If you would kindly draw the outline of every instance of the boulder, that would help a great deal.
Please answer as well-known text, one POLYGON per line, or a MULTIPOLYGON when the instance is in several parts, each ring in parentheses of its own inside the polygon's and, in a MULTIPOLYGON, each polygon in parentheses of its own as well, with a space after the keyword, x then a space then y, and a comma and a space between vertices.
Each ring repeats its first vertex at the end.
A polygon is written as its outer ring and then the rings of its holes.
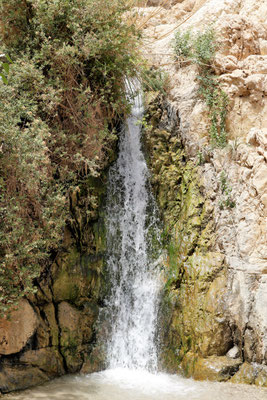
POLYGON ((196 362, 194 366, 194 371, 193 375, 194 379, 199 380, 224 381, 229 380, 238 370, 242 362, 240 359, 232 359, 228 357, 224 356, 220 357, 212 356, 205 359, 200 357, 196 362))
POLYGON ((244 363, 243 363, 238 372, 231 378, 231 382, 234 383, 239 383, 254 384, 256 379, 258 375, 259 369, 259 368, 254 365, 250 364, 246 362, 244 363))
POLYGON ((34 367, 30 367, 26 368, 22 366, 18 367, 8 367, 3 370, 0 374, 0 392, 6 393, 17 390, 24 390, 30 387, 32 387, 45 382, 49 380, 49 377, 45 373, 34 367))
POLYGON ((10 319, 4 318, 0 320, 0 355, 8 355, 17 353, 21 351, 25 346, 30 339, 35 333, 38 326, 38 319, 36 314, 31 306, 27 300, 23 298, 20 302, 16 310, 11 313, 10 319))
POLYGON ((39 368, 50 376, 58 376, 63 375, 65 371, 63 365, 62 358, 56 348, 45 348, 37 350, 31 350, 24 353, 20 358, 20 363, 25 365, 39 368))
POLYGON ((88 347, 92 339, 93 331, 93 323, 95 322, 97 310, 88 306, 84 310, 80 310, 65 302, 61 302, 58 307, 58 311, 59 325, 61 334, 60 338, 61 350, 66 362, 68 371, 73 373, 79 371, 83 365, 84 355, 88 351, 88 347))

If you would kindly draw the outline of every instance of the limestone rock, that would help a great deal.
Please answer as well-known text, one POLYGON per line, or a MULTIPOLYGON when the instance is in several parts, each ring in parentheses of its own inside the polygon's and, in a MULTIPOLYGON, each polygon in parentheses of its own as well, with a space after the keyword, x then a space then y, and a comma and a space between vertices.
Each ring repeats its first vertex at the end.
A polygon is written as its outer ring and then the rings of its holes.
POLYGON ((240 351, 238 347, 238 346, 235 345, 235 346, 228 351, 226 355, 227 357, 231 358, 236 359, 240 357, 240 351))
MULTIPOLYGON (((165 9, 164 20, 164 30, 166 36, 156 41, 149 23, 145 31, 150 40, 146 46, 145 53, 153 64, 162 66, 170 75, 170 89, 166 100, 172 116, 179 115, 179 122, 173 137, 177 137, 183 144, 186 160, 198 162, 200 153, 203 165, 199 166, 201 177, 201 192, 206 201, 210 202, 216 228, 212 235, 216 240, 212 251, 224 254, 227 271, 225 275, 226 285, 223 289, 223 296, 218 296, 217 306, 212 308, 214 296, 217 290, 213 281, 216 276, 203 275, 200 268, 192 268, 192 260, 198 261, 199 248, 186 247, 181 243, 181 259, 186 260, 184 266, 189 275, 187 282, 178 283, 173 292, 173 297, 177 299, 171 324, 170 341, 174 349, 182 345, 188 352, 187 344, 191 339, 195 344, 196 353, 202 351, 205 356, 211 356, 215 351, 211 341, 212 332, 223 332, 223 326, 232 328, 225 341, 230 347, 225 346, 225 354, 235 342, 240 349, 243 345, 247 361, 262 364, 267 361, 267 293, 267 228, 266 224, 267 208, 267 60, 266 54, 267 32, 267 13, 266 0, 209 0, 196 2, 191 17, 186 20, 182 12, 185 2, 178 3, 170 11, 165 9), (214 70, 229 97, 229 105, 226 124, 229 142, 229 146, 223 150, 211 150, 209 157, 205 156, 209 143, 209 123, 206 106, 198 94, 197 67, 188 63, 174 63, 171 57, 173 32, 173 15, 176 11, 180 30, 204 31, 207 25, 213 20, 219 43, 219 47, 214 64, 214 70), (223 197, 220 180, 222 170, 227 176, 228 182, 235 205, 233 208, 219 208, 223 197), (192 270, 198 278, 194 282, 192 270), (191 255, 186 258, 187 250, 191 255), (186 296, 190 296, 190 300, 185 300, 186 296), (183 314, 183 318, 179 317, 179 312, 183 314)), ((169 200, 163 195, 163 209, 167 208, 169 200)), ((186 233, 186 228, 179 222, 176 227, 186 233)), ((161 25, 161 16, 153 23, 161 25)), ((207 266, 202 256, 203 271, 207 266)), ((175 220, 178 214, 173 214, 169 219, 175 220)), ((198 245, 206 242, 201 238, 198 245)))
POLYGON ((253 180, 253 184, 256 189, 258 193, 258 194, 262 195, 267 193, 267 165, 263 165, 258 169, 256 171, 253 180))
POLYGON ((88 308, 87 312, 83 312, 75 308, 67 302, 61 302, 58 307, 59 311, 59 323, 61 331, 61 346, 68 346, 68 344, 73 342, 77 344, 81 344, 89 342, 91 338, 92 334, 92 327, 94 320, 95 316, 93 312, 88 308))
POLYGON ((227 357, 219 357, 213 356, 206 359, 198 359, 195 364, 193 376, 195 379, 200 380, 222 381, 226 381, 230 379, 235 373, 239 368, 242 363, 243 362, 239 359, 234 360, 227 357))
POLYGON ((21 351, 25 346, 29 340, 34 334, 38 326, 38 321, 37 316, 33 309, 27 300, 22 299, 19 304, 17 310, 13 311, 11 314, 10 320, 4 319, 0 319, 0 355, 8 355, 17 353, 21 351))
POLYGON ((240 368, 238 372, 231 378, 231 382, 234 383, 241 383, 254 384, 258 374, 258 368, 250 364, 245 362, 240 368))
POLYGON ((263 366, 259 372, 255 381, 255 385, 267 388, 267 366, 263 366))

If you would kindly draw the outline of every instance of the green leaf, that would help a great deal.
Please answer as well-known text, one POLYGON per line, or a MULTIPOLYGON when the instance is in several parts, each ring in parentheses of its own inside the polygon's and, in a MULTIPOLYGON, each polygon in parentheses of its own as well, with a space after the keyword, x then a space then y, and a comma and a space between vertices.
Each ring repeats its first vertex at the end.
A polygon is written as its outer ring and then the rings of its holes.
POLYGON ((9 64, 7 63, 3 63, 2 66, 8 76, 9 73, 9 64))
POLYGON ((11 65, 13 63, 10 57, 6 54, 5 55, 6 59, 8 60, 11 65))
POLYGON ((4 84, 8 84, 8 81, 6 76, 2 73, 0 73, 0 76, 4 84))

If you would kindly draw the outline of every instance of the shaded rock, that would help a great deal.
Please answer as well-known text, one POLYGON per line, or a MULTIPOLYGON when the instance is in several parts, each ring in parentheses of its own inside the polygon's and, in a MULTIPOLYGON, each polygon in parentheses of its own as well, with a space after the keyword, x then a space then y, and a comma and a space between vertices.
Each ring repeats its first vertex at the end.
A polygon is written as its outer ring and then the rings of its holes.
POLYGON ((35 367, 37 367, 49 375, 54 376, 58 376, 63 375, 65 371, 63 365, 62 358, 56 348, 46 348, 33 351, 33 350, 25 352, 20 358, 20 363, 28 365, 35 367))
MULTIPOLYGON (((72 251, 58 259, 56 263, 52 266, 53 280, 53 295, 56 302, 67 301, 80 306, 87 297, 96 298, 99 296, 101 275, 103 260, 101 256, 100 258, 85 254, 81 255, 78 251, 73 249, 72 251)), ((98 238, 99 242, 101 242, 102 238, 98 238)))
POLYGON ((94 348, 91 354, 85 357, 84 363, 80 372, 86 374, 100 371, 104 369, 106 365, 105 364, 106 360, 105 353, 102 348, 95 347, 97 348, 94 348))
POLYGON ((49 380, 48 376, 37 368, 33 367, 25 367, 19 366, 21 367, 8 367, 3 370, 0 374, 0 390, 2 393, 6 393, 17 390, 23 390, 37 385, 45 382, 49 380))
POLYGON ((59 323, 61 331, 61 346, 66 347, 71 344, 77 345, 89 342, 92 336, 92 327, 94 320, 95 316, 92 311, 93 310, 88 309, 84 312, 79 310, 75 308, 67 302, 63 302, 59 304, 58 309, 59 323))
POLYGON ((8 355, 20 352, 25 346, 29 340, 35 333, 39 322, 36 314, 31 306, 27 300, 24 299, 20 301, 17 309, 11 313, 10 320, 4 319, 0 319, 0 355, 8 355))
POLYGON ((84 356, 88 350, 88 345, 92 339, 93 331, 93 324, 96 320, 96 316, 98 311, 96 307, 88 305, 84 310, 79 310, 75 308, 67 302, 61 302, 58 307, 58 315, 60 331, 61 332, 60 339, 61 350, 66 362, 67 366, 69 372, 75 372, 79 371, 83 364, 84 356))
MULTIPOLYGON (((53 346, 58 346, 59 340, 59 329, 58 324, 56 318, 56 314, 55 307, 53 303, 49 303, 43 307, 43 311, 45 315, 46 320, 48 324, 49 337, 50 343, 53 346)), ((39 333, 38 338, 38 342, 40 342, 41 335, 39 333)), ((41 345, 43 344, 41 343, 40 343, 40 347, 46 347, 41 345)))
POLYGON ((253 329, 246 329, 246 330, 244 334, 244 357, 246 361, 251 362, 255 361, 256 352, 256 348, 257 336, 253 329))

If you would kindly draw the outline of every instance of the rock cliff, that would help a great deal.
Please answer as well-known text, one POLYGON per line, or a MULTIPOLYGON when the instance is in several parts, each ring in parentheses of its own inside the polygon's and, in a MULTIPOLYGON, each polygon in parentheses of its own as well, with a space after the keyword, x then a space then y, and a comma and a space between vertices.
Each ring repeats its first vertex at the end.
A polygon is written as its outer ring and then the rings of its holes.
POLYGON ((105 236, 103 217, 101 209, 105 192, 105 183, 106 175, 104 171, 100 178, 90 178, 70 193, 70 208, 72 217, 66 226, 64 238, 64 250, 59 253, 50 268, 42 272, 41 278, 35 281, 36 292, 27 299, 21 300, 16 310, 8 317, 0 320, 0 359, 1 363, 0 378, 0 393, 7 393, 11 391, 24 389, 39 384, 66 373, 85 372, 91 372, 100 369, 103 361, 95 346, 99 310, 102 304, 105 291, 104 268, 105 236), (88 204, 88 198, 95 198, 95 204, 88 204))
POLYGON ((186 0, 166 4, 165 8, 156 8, 153 17, 149 18, 151 7, 139 10, 145 21, 146 45, 143 52, 153 65, 165 69, 169 76, 169 91, 164 103, 158 100, 148 106, 148 121, 152 121, 153 129, 145 134, 150 152, 150 162, 155 182, 155 189, 166 225, 170 233, 167 243, 169 257, 167 270, 175 273, 166 289, 166 302, 172 311, 169 319, 165 323, 164 341, 165 345, 164 366, 171 370, 183 370, 186 375, 201 379, 231 380, 237 382, 255 383, 266 386, 267 338, 267 228, 266 224, 267 208, 267 123, 266 119, 267 101, 266 97, 267 85, 266 77, 267 69, 267 9, 265 1, 239 0, 206 1, 186 0), (224 149, 212 148, 208 134, 209 124, 207 108, 199 93, 198 68, 194 65, 174 59, 172 45, 174 34, 178 29, 182 32, 189 30, 193 32, 203 31, 212 24, 220 43, 213 66, 214 72, 229 98, 229 103, 226 123, 228 139, 228 144, 224 149))

